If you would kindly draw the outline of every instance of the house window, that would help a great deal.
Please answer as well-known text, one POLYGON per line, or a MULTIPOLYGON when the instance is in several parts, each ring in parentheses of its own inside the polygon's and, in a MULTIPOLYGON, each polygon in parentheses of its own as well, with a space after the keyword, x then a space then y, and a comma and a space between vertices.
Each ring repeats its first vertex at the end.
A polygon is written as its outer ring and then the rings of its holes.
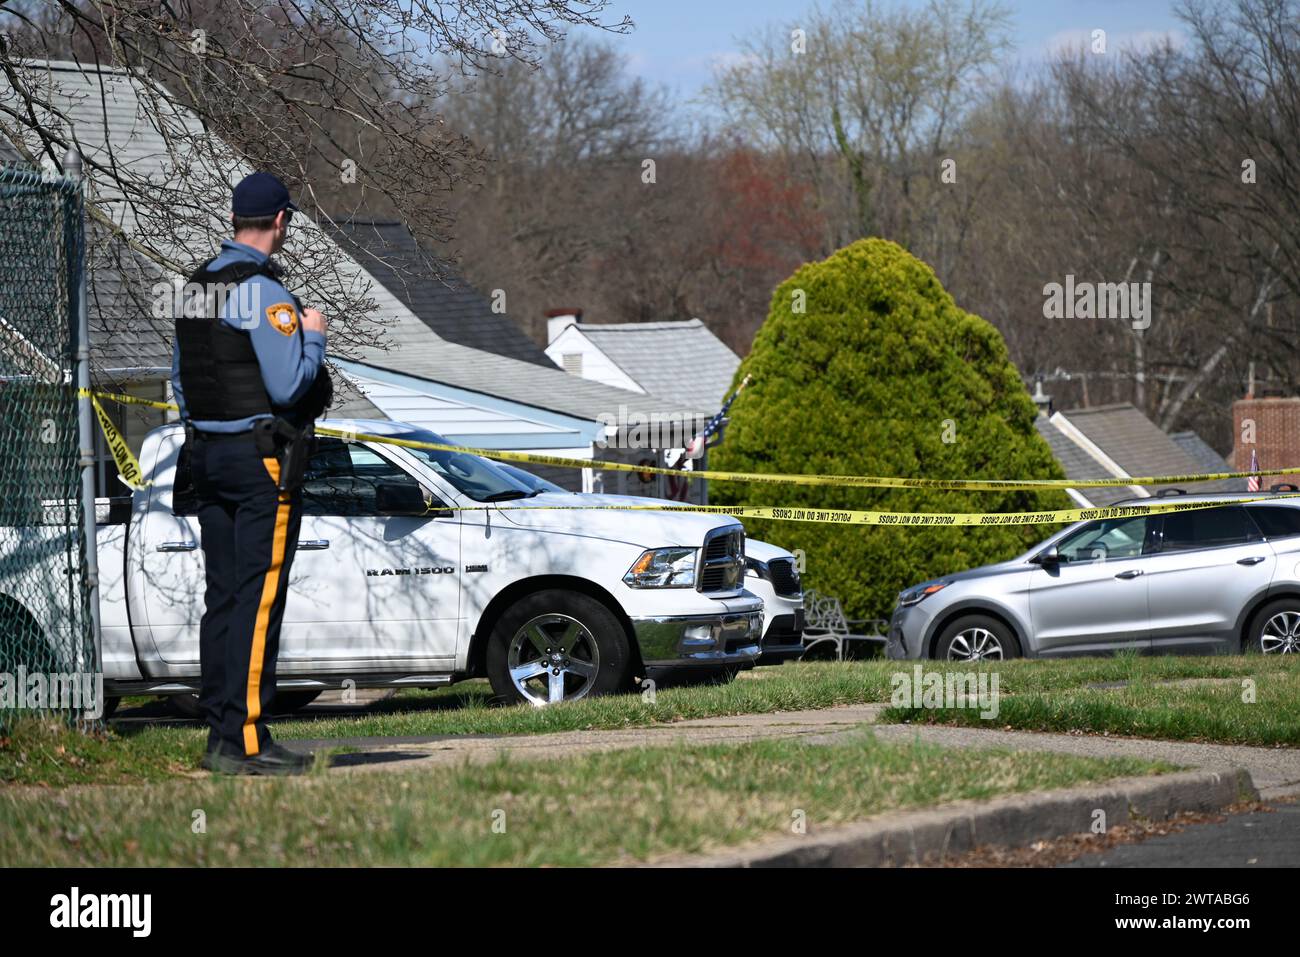
POLYGON ((583 370, 583 357, 582 353, 564 353, 562 356, 562 366, 564 371, 570 374, 581 377, 583 370))

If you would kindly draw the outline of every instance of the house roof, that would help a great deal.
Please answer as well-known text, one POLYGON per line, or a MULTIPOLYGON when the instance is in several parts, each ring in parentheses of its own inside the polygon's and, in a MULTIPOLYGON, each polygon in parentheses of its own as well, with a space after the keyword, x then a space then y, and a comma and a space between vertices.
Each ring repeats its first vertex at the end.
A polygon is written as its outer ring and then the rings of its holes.
POLYGON ((647 392, 666 398, 674 398, 689 407, 714 412, 721 408, 741 360, 698 319, 680 321, 608 324, 579 323, 568 328, 580 332, 647 392))
MULTIPOLYGON (((227 194, 233 184, 254 169, 201 126, 197 118, 171 100, 156 101, 147 85, 125 71, 67 62, 24 63, 21 74, 69 118, 75 140, 83 155, 126 168, 136 181, 144 181, 159 201, 157 209, 134 209, 109 179, 88 167, 91 195, 127 236, 148 233, 151 219, 174 208, 178 232, 174 246, 163 250, 164 258, 184 270, 204 257, 229 228, 223 199, 218 209, 195 205, 227 194)), ((289 237, 299 268, 291 261, 285 282, 308 303, 330 303, 344 298, 368 303, 368 325, 344 345, 347 356, 370 366, 389 369, 471 391, 595 421, 618 414, 620 405, 647 415, 703 411, 676 397, 671 401, 578 379, 549 364, 545 366, 445 340, 308 217, 302 217, 289 237), (306 285, 295 284, 295 275, 304 272, 315 277, 306 285)), ((99 344, 114 351, 95 360, 99 367, 131 360, 138 345, 147 363, 159 359, 158 339, 171 342, 170 320, 154 320, 138 300, 127 310, 122 293, 135 287, 137 264, 123 267, 121 275, 94 278, 108 287, 95 295, 126 313, 99 344)), ((0 78, 0 105, 14 94, 0 78)), ((41 121, 62 128, 62 120, 50 115, 41 121)))
POLYGON ((327 231, 349 255, 431 329, 445 340, 499 355, 544 366, 553 367, 543 350, 505 315, 494 312, 487 299, 480 294, 446 262, 438 260, 421 248, 408 228, 398 221, 353 218, 337 224, 325 224, 327 231))
MULTIPOLYGON (((1225 458, 1218 453, 1194 431, 1188 430, 1170 434, 1171 438, 1200 465, 1200 472, 1230 472, 1236 470, 1225 458)), ((1246 491, 1246 479, 1222 480, 1229 491, 1246 491)))
MULTIPOLYGON (((1085 445, 1090 444, 1117 467, 1123 475, 1138 477, 1147 476, 1192 474, 1224 470, 1222 461, 1211 470, 1131 404, 1122 403, 1056 413, 1050 420, 1057 430, 1101 466, 1105 474, 1114 477, 1114 472, 1106 468, 1085 445), (1071 428, 1082 434, 1085 443, 1078 442, 1069 433, 1071 428)), ((1235 491, 1239 489, 1230 479, 1217 481, 1180 483, 1178 487, 1194 492, 1235 491)), ((1092 466, 1085 468, 1090 474, 1084 474, 1072 453, 1069 460, 1061 459, 1068 477, 1084 479, 1097 477, 1092 466), (1080 474, 1071 473, 1072 462, 1080 474)), ((1101 505, 1112 501, 1110 494, 1127 489, 1086 489, 1085 496, 1101 505)), ((1168 486, 1143 486, 1152 492, 1168 486)))
POLYGON ((87 223, 86 290, 94 368, 102 375, 112 378, 130 378, 129 369, 170 368, 172 360, 172 323, 170 319, 158 319, 149 314, 141 315, 140 304, 141 292, 169 279, 164 271, 93 220, 87 223))
MULTIPOLYGON (((1116 477, 1056 426, 1048 417, 1041 415, 1035 419, 1035 427, 1046 441, 1069 479, 1080 480, 1110 479, 1116 477)), ((1134 491, 1128 486, 1085 488, 1080 490, 1081 494, 1095 506, 1105 506, 1132 497, 1134 491)))

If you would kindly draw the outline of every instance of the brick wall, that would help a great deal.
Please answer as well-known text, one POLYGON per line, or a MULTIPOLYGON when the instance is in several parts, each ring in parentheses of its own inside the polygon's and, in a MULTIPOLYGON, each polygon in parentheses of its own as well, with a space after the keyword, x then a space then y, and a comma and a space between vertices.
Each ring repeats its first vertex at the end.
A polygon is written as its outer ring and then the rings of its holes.
MULTIPOLYGON (((1246 424, 1253 419, 1255 444, 1260 469, 1282 468, 1300 465, 1300 397, 1287 398, 1250 398, 1237 401, 1233 405, 1234 449, 1232 463, 1237 470, 1246 471, 1250 468, 1252 446, 1242 440, 1249 437, 1246 424)), ((1266 490, 1271 484, 1286 482, 1300 485, 1300 472, 1290 475, 1263 478, 1260 486, 1266 490)))

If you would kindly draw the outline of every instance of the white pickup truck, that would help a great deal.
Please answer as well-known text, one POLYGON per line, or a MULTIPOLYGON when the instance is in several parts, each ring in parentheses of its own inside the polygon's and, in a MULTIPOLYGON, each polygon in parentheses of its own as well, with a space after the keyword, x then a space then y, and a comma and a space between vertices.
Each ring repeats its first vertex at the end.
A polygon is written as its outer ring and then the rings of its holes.
MULTIPOLYGON (((730 516, 681 513, 546 509, 575 503, 574 495, 534 490, 498 465, 473 455, 322 437, 303 482, 304 513, 281 635, 277 690, 286 697, 308 700, 323 689, 342 687, 428 687, 485 675, 499 697, 541 705, 616 691, 668 669, 710 669, 723 674, 752 666, 760 652, 764 603, 745 588, 745 530, 730 516)), ((204 564, 194 506, 172 491, 184 431, 170 424, 146 436, 139 460, 151 484, 144 490, 100 508, 98 539, 102 649, 106 699, 131 694, 184 694, 198 690, 199 625, 204 605, 204 564)), ((322 422, 324 426, 443 444, 438 435, 399 423, 381 421, 322 422)), ((0 579, 0 611, 40 627, 45 612, 8 599, 0 579)), ((28 538, 0 528, 0 556, 28 538)))

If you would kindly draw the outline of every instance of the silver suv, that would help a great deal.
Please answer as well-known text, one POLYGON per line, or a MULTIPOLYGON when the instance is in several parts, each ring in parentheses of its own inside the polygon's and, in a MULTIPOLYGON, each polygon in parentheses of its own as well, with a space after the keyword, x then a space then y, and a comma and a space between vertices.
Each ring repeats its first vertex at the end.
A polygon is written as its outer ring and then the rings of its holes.
MULTIPOLYGON (((1070 526, 1016 559, 923 582, 900 593, 891 621, 886 652, 889 657, 969 660, 1106 654, 1129 649, 1152 653, 1213 654, 1251 650, 1271 654, 1300 652, 1300 498, 1234 493, 1217 495, 1179 495, 1179 502, 1210 502, 1224 498, 1253 498, 1249 503, 1085 522, 1070 526)), ((1120 504, 1150 503, 1152 499, 1134 499, 1120 504)))

